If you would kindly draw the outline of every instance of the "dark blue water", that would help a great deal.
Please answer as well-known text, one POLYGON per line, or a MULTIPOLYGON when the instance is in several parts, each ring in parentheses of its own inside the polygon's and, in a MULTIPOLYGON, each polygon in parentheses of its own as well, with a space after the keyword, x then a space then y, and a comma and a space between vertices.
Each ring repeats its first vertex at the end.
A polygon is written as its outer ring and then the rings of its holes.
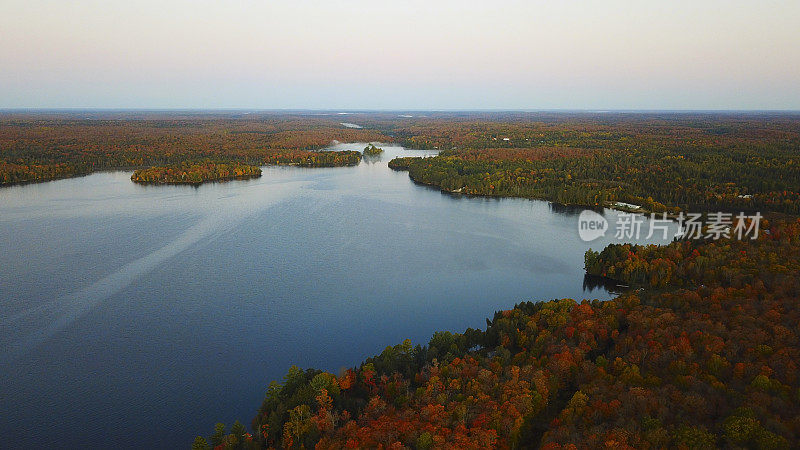
MULTIPOLYGON (((411 182, 406 173, 389 171, 387 163, 393 156, 422 153, 386 146, 384 156, 347 168, 313 169, 268 166, 260 179, 198 186, 140 186, 129 181, 130 172, 101 173, 79 178, 0 189, 0 398, 3 402, 0 429, 4 442, 17 446, 116 447, 188 447, 196 434, 209 435, 215 422, 251 421, 271 380, 280 379, 291 364, 336 372, 407 338, 424 345, 434 331, 484 327, 485 318, 520 301, 569 297, 610 298, 606 290, 583 291, 583 252, 613 241, 612 235, 587 245, 577 237, 577 213, 539 201, 453 197, 411 182)), ((614 222, 617 212, 605 211, 606 218, 614 222)), ((360 150, 364 144, 338 146, 360 150)))

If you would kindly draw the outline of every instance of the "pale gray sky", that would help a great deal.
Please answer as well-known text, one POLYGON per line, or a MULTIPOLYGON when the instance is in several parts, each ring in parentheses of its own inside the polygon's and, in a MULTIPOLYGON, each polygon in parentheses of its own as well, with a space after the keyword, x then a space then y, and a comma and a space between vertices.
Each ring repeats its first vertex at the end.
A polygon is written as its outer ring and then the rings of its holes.
POLYGON ((35 107, 159 108, 203 108, 462 109, 800 109, 800 1, 679 0, 663 1, 514 1, 246 0, 74 1, 0 0, 0 108, 35 107))

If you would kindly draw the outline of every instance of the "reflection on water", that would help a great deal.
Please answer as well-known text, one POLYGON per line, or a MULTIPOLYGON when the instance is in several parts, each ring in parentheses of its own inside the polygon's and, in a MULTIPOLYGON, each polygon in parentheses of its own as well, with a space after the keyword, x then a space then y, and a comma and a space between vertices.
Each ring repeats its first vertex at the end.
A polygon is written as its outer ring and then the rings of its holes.
POLYGON ((578 217, 580 213, 587 209, 591 209, 596 212, 600 214, 604 214, 605 210, 604 208, 591 208, 583 207, 572 205, 565 205, 557 203, 549 203, 549 208, 551 212, 564 215, 578 217))
MULTIPOLYGON (((385 153, 353 167, 329 168, 265 167, 260 179, 190 186, 150 186, 133 184, 127 172, 98 173, 85 177, 0 189, 0 369, 5 379, 0 388, 8 413, 0 425, 4 438, 23 447, 50 446, 78 447, 96 444, 98 434, 123 446, 183 447, 218 421, 250 420, 270 380, 281 378, 291 364, 338 371, 405 339, 424 344, 434 331, 483 327, 485 318, 520 301, 570 297, 611 298, 607 286, 585 281, 582 256, 589 246, 597 250, 612 241, 610 236, 588 244, 577 238, 577 211, 539 201, 443 196, 436 189, 411 183, 406 172, 390 171, 386 163, 395 156, 428 154, 380 144, 385 153)), ((364 143, 336 147, 361 151, 364 143)), ((618 212, 603 211, 612 224, 618 212)))
POLYGON ((362 162, 368 164, 372 164, 377 163, 383 160, 384 153, 374 155, 366 154, 362 156, 362 162))
POLYGON ((585 292, 592 292, 596 290, 602 290, 617 295, 622 293, 631 288, 622 282, 601 276, 586 274, 585 273, 583 281, 583 288, 585 292))

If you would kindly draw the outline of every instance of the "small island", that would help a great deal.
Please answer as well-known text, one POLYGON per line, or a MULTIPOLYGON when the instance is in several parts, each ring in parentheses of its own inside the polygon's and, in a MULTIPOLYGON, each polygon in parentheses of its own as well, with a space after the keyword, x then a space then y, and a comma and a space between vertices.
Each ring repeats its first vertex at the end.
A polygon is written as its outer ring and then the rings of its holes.
POLYGON ((377 147, 371 143, 364 148, 363 153, 364 156, 375 156, 379 155, 385 151, 381 147, 377 147))
POLYGON ((362 154, 357 151, 347 150, 349 151, 309 151, 287 152, 277 154, 269 155, 262 160, 265 165, 290 165, 304 167, 341 167, 358 165, 362 158, 362 154))
POLYGON ((226 163, 220 163, 207 161, 203 162, 183 163, 165 166, 157 166, 135 171, 131 177, 132 181, 139 183, 156 184, 188 184, 197 185, 209 181, 223 181, 236 179, 259 178, 262 173, 259 167, 236 162, 226 163))

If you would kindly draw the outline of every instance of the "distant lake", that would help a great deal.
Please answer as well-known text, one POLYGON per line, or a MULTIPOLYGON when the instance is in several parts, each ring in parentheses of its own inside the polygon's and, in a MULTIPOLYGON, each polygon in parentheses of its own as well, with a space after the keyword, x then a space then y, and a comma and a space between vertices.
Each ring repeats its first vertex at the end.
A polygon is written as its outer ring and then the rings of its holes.
MULTIPOLYGON (((431 154, 382 145, 386 153, 348 168, 265 167, 261 179, 189 186, 142 186, 130 182, 130 172, 105 172, 77 178, 0 189, 0 393, 4 409, 0 424, 4 442, 19 446, 99 447, 113 442, 115 447, 189 447, 196 434, 209 435, 218 420, 230 425, 239 418, 248 428, 271 380, 281 379, 291 364, 337 372, 406 339, 425 345, 434 331, 485 327, 485 318, 520 301, 570 297, 608 299, 613 295, 603 289, 584 290, 583 254, 587 248, 600 249, 613 240, 611 235, 587 245, 577 234, 578 209, 558 207, 543 201, 457 197, 411 182, 407 173, 388 170, 387 163, 393 157, 431 154)), ((336 149, 362 150, 365 143, 338 145, 336 149)), ((613 224, 618 213, 607 209, 603 214, 613 224)))

